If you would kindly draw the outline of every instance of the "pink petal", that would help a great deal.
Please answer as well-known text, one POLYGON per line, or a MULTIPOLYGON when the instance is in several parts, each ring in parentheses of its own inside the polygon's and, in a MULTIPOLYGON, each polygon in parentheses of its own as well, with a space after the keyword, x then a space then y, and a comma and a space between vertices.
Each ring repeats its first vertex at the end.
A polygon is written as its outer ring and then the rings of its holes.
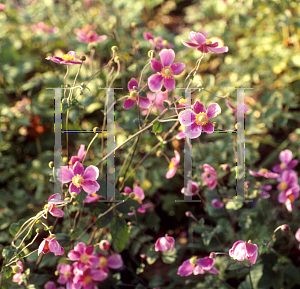
POLYGON ((151 60, 151 65, 152 69, 153 69, 158 72, 161 72, 163 68, 162 64, 158 61, 154 59, 151 60))
POLYGON ((83 175, 84 180, 89 180, 94 181, 98 179, 99 175, 99 169, 95 166, 91 165, 87 167, 83 175))
POLYGON ((225 102, 227 106, 228 107, 233 110, 234 109, 236 108, 226 99, 225 102))
POLYGON ((82 176, 84 173, 84 169, 83 165, 79 162, 77 161, 74 166, 73 169, 74 175, 78 175, 77 174, 82 176))
POLYGON ((176 136, 177 139, 181 139, 185 137, 185 132, 184 131, 180 131, 176 136))
POLYGON ((193 139, 194 139, 200 136, 202 132, 202 126, 198 126, 197 124, 193 123, 191 126, 192 128, 194 125, 195 124, 197 126, 197 130, 192 129, 188 129, 188 126, 185 130, 185 136, 190 138, 193 139))
POLYGON ((145 197, 144 192, 140 187, 136 186, 135 186, 133 190, 134 193, 136 193, 134 194, 138 196, 140 200, 143 200, 145 197))
POLYGON ((53 239, 49 241, 49 247, 50 251, 54 253, 56 257, 58 255, 62 255, 64 254, 64 250, 60 245, 55 239, 53 239))
POLYGON ((99 42, 103 41, 107 39, 107 35, 100 35, 102 36, 98 36, 95 40, 95 42, 99 42))
POLYGON ((192 42, 199 44, 197 45, 202 45, 206 43, 206 39, 204 35, 200 33, 197 33, 192 31, 191 33, 190 31, 189 38, 192 42))
POLYGON ((172 91, 175 89, 175 80, 173 77, 168 79, 166 78, 164 78, 164 85, 167 90, 172 91))
POLYGON ((287 199, 286 195, 284 191, 282 191, 278 196, 278 202, 283 203, 287 200, 287 199))
POLYGON ((139 97, 139 107, 142 108, 147 108, 149 107, 151 103, 149 99, 147 98, 139 97))
POLYGON ((46 242, 46 239, 44 239, 40 244, 38 250, 38 254, 39 256, 41 252, 42 252, 46 242))
POLYGON ((74 51, 70 51, 66 54, 69 55, 70 55, 74 57, 74 60, 76 60, 76 55, 74 51))
POLYGON ((175 167, 171 169, 167 172, 166 177, 168 179, 172 178, 172 176, 173 178, 175 174, 177 169, 176 167, 175 167))
POLYGON ((71 250, 68 254, 68 258, 73 261, 79 260, 80 258, 80 253, 76 252, 75 250, 71 250))
POLYGON ((300 243, 300 228, 296 231, 295 236, 295 237, 300 243))
POLYGON ((201 266, 202 268, 202 269, 206 270, 206 271, 211 269, 213 266, 215 262, 215 259, 208 257, 204 257, 206 258, 202 258, 198 260, 197 265, 201 266))
POLYGON ((149 41, 149 40, 153 40, 154 38, 150 33, 146 32, 144 33, 143 34, 144 38, 149 41))
POLYGON ((150 76, 148 80, 149 89, 153 92, 155 92, 159 91, 162 87, 163 80, 163 76, 158 74, 153 74, 155 75, 150 76))
POLYGON ((288 149, 285 150, 280 152, 279 157, 279 158, 282 164, 283 163, 288 164, 292 159, 293 155, 292 157, 292 152, 288 149))
POLYGON ((163 49, 160 53, 159 55, 161 60, 161 62, 164 67, 166 66, 170 66, 173 62, 175 58, 175 52, 171 49, 163 49))
POLYGON ((86 248, 86 244, 82 242, 78 243, 74 248, 74 250, 80 254, 81 255, 85 253, 86 248))
POLYGON ((135 78, 131 78, 131 79, 128 83, 128 90, 130 91, 134 90, 134 87, 138 88, 138 82, 135 78))
POLYGON ((179 152, 175 150, 174 152, 175 154, 175 161, 176 159, 175 163, 178 164, 180 161, 180 156, 179 152))
POLYGON ((134 105, 136 101, 128 98, 128 99, 124 101, 123 106, 123 108, 127 110, 128 109, 129 109, 134 106, 134 105))
POLYGON ((131 188, 127 187, 125 187, 124 192, 126 194, 130 194, 132 192, 131 188))
POLYGON ((219 271, 213 267, 210 271, 209 269, 209 273, 214 274, 218 274, 221 272, 219 271))
POLYGON ((63 202, 58 200, 61 200, 61 194, 57 193, 58 194, 53 194, 53 195, 49 197, 48 201, 51 200, 57 200, 56 202, 54 201, 51 202, 51 204, 59 204, 63 202))
POLYGON ((193 111, 197 114, 202 113, 200 112, 205 113, 206 113, 206 109, 205 106, 200 102, 198 101, 197 100, 193 106, 193 111))
POLYGON ((81 144, 83 145, 80 145, 80 148, 78 152, 78 158, 81 160, 85 157, 86 153, 85 149, 85 145, 81 144))
POLYGON ((81 191, 81 187, 77 188, 79 187, 76 187, 72 182, 69 187, 69 191, 70 193, 75 192, 77 194, 79 194, 81 191))
POLYGON ((196 265, 193 271, 193 274, 196 275, 201 274, 205 274, 205 270, 202 269, 201 266, 196 265))
POLYGON ((191 109, 187 109, 179 113, 179 117, 178 118, 181 124, 181 125, 186 126, 190 125, 195 122, 196 115, 191 109))
POLYGON ((245 244, 246 246, 246 252, 247 256, 253 256, 256 252, 257 254, 258 247, 257 249, 257 245, 246 242, 245 244))
POLYGON ((185 68, 185 64, 183 63, 174 63, 170 66, 173 71, 174 76, 175 75, 179 75, 185 68))
POLYGON ((292 169, 298 164, 298 162, 295 158, 295 160, 292 160, 288 165, 289 168, 292 169))
MULTIPOLYGON (((91 276, 94 281, 98 281, 99 282, 104 280, 107 279, 108 275, 109 274, 102 270, 91 270, 91 276)), ((94 282, 90 282, 91 286, 95 286, 90 288, 92 289, 96 287, 97 288, 93 283, 94 282)), ((81 288, 81 286, 77 288, 75 287, 74 289, 76 288, 76 289, 81 288)), ((73 285, 71 286, 77 285, 73 283, 73 285)), ((86 286, 85 289, 88 289, 86 286)))
POLYGON ((122 258, 120 254, 116 254, 109 256, 107 259, 107 266, 110 268, 114 269, 118 269, 123 266, 123 262, 122 258))
POLYGON ((228 52, 228 48, 227 46, 215 48, 211 47, 208 46, 207 49, 212 52, 215 53, 223 53, 228 52))
POLYGON ((272 169, 273 171, 277 173, 282 171, 282 170, 279 164, 277 165, 275 165, 272 169))
POLYGON ((67 183, 71 181, 74 176, 74 175, 73 171, 65 166, 61 167, 61 170, 58 171, 58 180, 63 183, 67 183))
POLYGON ((49 213, 55 217, 63 217, 65 213, 60 209, 52 209, 49 213))
POLYGON ((184 45, 191 48, 194 48, 200 46, 198 44, 191 42, 189 42, 182 40, 181 41, 183 44, 184 45))
POLYGON ((221 109, 219 105, 215 103, 214 103, 210 105, 209 106, 207 110, 207 114, 208 118, 213 118, 215 117, 221 113, 221 109))
POLYGON ((192 274, 194 270, 194 268, 191 263, 189 258, 188 260, 184 261, 180 267, 179 266, 177 274, 181 276, 187 276, 192 274))
POLYGON ((88 180, 84 182, 82 186, 83 189, 86 193, 91 194, 96 193, 100 188, 100 186, 97 181, 94 181, 88 180))
POLYGON ((210 122, 208 122, 208 123, 202 126, 202 130, 206 132, 208 134, 212 134, 214 131, 214 127, 212 123, 210 122))

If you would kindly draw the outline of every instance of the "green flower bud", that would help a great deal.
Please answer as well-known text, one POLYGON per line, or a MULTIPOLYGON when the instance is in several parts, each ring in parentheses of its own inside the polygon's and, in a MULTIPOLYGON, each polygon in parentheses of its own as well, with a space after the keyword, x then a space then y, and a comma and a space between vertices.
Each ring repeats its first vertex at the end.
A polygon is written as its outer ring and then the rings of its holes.
POLYGON ((129 209, 130 211, 134 211, 135 209, 134 205, 133 207, 132 205, 129 209))
POLYGON ((155 51, 153 50, 149 50, 148 53, 148 57, 153 58, 155 55, 155 51))
POLYGON ((54 163, 55 162, 51 161, 49 163, 49 168, 53 168, 54 167, 54 163))
POLYGON ((116 64, 119 60, 119 57, 117 55, 114 59, 114 61, 116 64))
POLYGON ((116 46, 112 46, 111 49, 113 51, 117 51, 118 49, 118 47, 116 46))
POLYGON ((17 265, 15 265, 12 267, 13 273, 17 273, 21 270, 21 266, 17 265))
POLYGON ((156 153, 157 158, 158 157, 161 157, 162 155, 162 151, 160 150, 159 149, 156 153))
POLYGON ((54 234, 50 234, 49 238, 55 238, 57 236, 54 234))
POLYGON ((84 54, 82 57, 81 55, 79 59, 82 61, 85 61, 86 60, 86 56, 84 54))
POLYGON ((77 195, 77 193, 73 192, 72 191, 71 196, 73 199, 76 199, 77 195))
POLYGON ((133 192, 129 194, 129 197, 133 199, 135 198, 135 192, 134 194, 133 192))

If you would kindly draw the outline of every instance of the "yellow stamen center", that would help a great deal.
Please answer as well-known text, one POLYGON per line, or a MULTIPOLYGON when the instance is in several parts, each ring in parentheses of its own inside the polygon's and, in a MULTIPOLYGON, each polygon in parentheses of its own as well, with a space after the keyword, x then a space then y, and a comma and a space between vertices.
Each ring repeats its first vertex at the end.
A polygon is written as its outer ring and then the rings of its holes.
POLYGON ((206 39, 206 44, 211 44, 213 42, 210 40, 206 39))
POLYGON ((130 93, 129 99, 134 100, 136 100, 138 94, 136 90, 132 91, 130 93))
POLYGON ((181 99, 177 102, 180 104, 185 104, 185 99, 181 99))
POLYGON ((207 114, 202 112, 196 115, 196 124, 199 125, 203 125, 207 124, 208 120, 207 114))
POLYGON ((175 162, 173 161, 171 161, 169 165, 169 169, 173 169, 175 166, 175 162))
POLYGON ((173 77, 173 70, 171 69, 172 68, 167 66, 163 68, 161 72, 162 76, 165 78, 169 79, 173 77))
POLYGON ((84 283, 85 285, 89 284, 92 280, 92 277, 90 276, 86 276, 84 279, 84 283))
POLYGON ((190 260, 190 262, 194 268, 195 264, 196 266, 197 260, 197 256, 193 256, 190 260))
POLYGON ((72 178, 72 182, 77 188, 81 187, 84 182, 84 180, 82 176, 78 174, 72 178))
POLYGON ((107 259, 104 257, 102 256, 98 259, 100 259, 99 267, 101 268, 106 267, 107 263, 107 259))
POLYGON ((285 181, 281 181, 283 182, 280 182, 279 186, 280 190, 284 190, 287 189, 287 185, 285 181))
POLYGON ((280 166, 280 167, 283 171, 286 167, 286 164, 285 163, 281 163, 280 166))
POLYGON ((63 59, 63 60, 67 61, 74 60, 74 56, 66 54, 62 57, 63 59))
POLYGON ((268 172, 268 170, 264 168, 262 169, 261 170, 260 168, 259 173, 264 174, 268 172))
POLYGON ((86 254, 82 254, 80 257, 80 261, 85 264, 87 264, 89 260, 89 256, 86 254))
POLYGON ((294 199, 293 195, 289 195, 288 198, 291 202, 292 204, 294 200, 294 199))
POLYGON ((209 178, 210 176, 210 174, 208 173, 206 173, 206 177, 209 178))

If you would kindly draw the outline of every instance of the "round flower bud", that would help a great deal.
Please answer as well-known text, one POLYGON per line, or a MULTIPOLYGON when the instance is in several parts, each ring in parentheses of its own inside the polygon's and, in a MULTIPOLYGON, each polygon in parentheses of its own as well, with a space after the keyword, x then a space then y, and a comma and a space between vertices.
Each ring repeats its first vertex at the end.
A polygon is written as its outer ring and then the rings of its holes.
POLYGON ((287 225, 285 224, 281 226, 282 231, 289 231, 290 229, 291 228, 287 225))
POLYGON ((144 259, 148 256, 146 254, 142 254, 139 256, 143 259, 144 259))
POLYGON ((84 54, 82 57, 81 55, 79 59, 82 61, 85 61, 86 60, 86 56, 84 54))
POLYGON ((119 180, 120 184, 122 181, 123 183, 124 177, 120 177, 119 180))
POLYGON ((131 22, 131 26, 133 29, 136 25, 136 22, 131 22))
POLYGON ((66 201, 67 201, 67 202, 71 200, 69 199, 71 198, 67 197, 63 200, 66 201))
POLYGON ((13 265, 15 266, 12 266, 13 273, 17 273, 21 270, 21 266, 17 265, 13 265))
POLYGON ((158 157, 161 157, 162 155, 162 151, 160 150, 159 149, 156 153, 157 158, 158 157))
POLYGON ((110 245, 108 241, 106 240, 102 240, 99 245, 100 249, 103 250, 108 250, 110 247, 110 245))
POLYGON ((148 53, 148 57, 153 58, 155 54, 154 50, 149 50, 148 53))
POLYGON ((211 258, 215 258, 216 256, 215 252, 211 252, 209 256, 211 258))
POLYGON ((78 204, 77 200, 76 202, 75 200, 72 204, 73 206, 77 206, 78 204))
POLYGON ((55 276, 59 276, 59 272, 57 270, 54 272, 55 276))
POLYGON ((135 192, 134 194, 133 192, 129 194, 129 197, 133 199, 135 198, 135 192))
POLYGON ((131 211, 135 211, 135 207, 133 206, 132 206, 128 209, 131 211))
POLYGON ((77 197, 77 193, 73 192, 71 193, 71 197, 75 199, 77 197))
POLYGON ((116 64, 119 60, 119 57, 117 55, 114 59, 114 61, 116 64))
POLYGON ((191 217, 192 213, 190 211, 186 211, 188 212, 185 212, 185 214, 187 217, 191 217))
POLYGON ((35 233, 39 233, 39 229, 40 230, 38 227, 35 231, 37 232, 35 233))
POLYGON ((94 133, 98 132, 96 131, 100 129, 98 127, 94 127, 93 130, 94 133))
POLYGON ((55 162, 51 161, 49 163, 49 168, 53 168, 54 167, 54 163, 55 162))
POLYGON ((54 234, 50 234, 49 238, 50 237, 51 238, 55 238, 57 236, 54 234))
POLYGON ((111 49, 113 51, 117 51, 118 49, 118 47, 116 46, 112 46, 111 49))

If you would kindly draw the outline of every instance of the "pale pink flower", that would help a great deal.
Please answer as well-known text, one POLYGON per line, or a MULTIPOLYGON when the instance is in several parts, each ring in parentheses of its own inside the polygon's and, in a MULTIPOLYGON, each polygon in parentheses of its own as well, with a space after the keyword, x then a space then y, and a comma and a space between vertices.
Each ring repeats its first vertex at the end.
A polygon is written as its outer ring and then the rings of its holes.
MULTIPOLYGON (((23 281, 21 277, 22 277, 23 267, 23 263, 21 261, 17 261, 17 264, 16 265, 20 267, 18 272, 14 272, 13 270, 13 274, 14 273, 12 281, 16 283, 18 283, 18 285, 22 286, 24 282, 23 281)), ((15 266, 11 265, 13 266, 9 266, 13 268, 15 266)))
POLYGON ((255 264, 257 259, 258 252, 258 248, 257 245, 248 242, 240 241, 236 241, 233 246, 229 251, 229 255, 234 259, 239 261, 243 261, 245 258, 251 262, 251 264, 255 264))
POLYGON ((99 35, 95 32, 87 32, 89 33, 82 32, 78 32, 77 35, 78 36, 77 39, 79 42, 86 43, 96 43, 101 42, 107 39, 107 36, 105 35, 97 36, 99 35))
POLYGON ((287 169, 292 169, 296 166, 298 162, 296 159, 292 160, 293 157, 292 154, 291 150, 287 149, 282 151, 281 151, 279 155, 279 159, 281 162, 281 164, 279 164, 273 167, 273 171, 277 173, 280 173, 287 169))
POLYGON ((56 57, 58 56, 51 57, 47 57, 46 60, 50 60, 56 63, 67 65, 81 64, 83 62, 77 61, 76 60, 76 55, 74 51, 70 51, 62 57, 56 57))
POLYGON ((217 183, 217 173, 216 173, 214 168, 207 164, 205 164, 201 167, 204 169, 204 173, 201 174, 202 178, 206 183, 206 184, 210 190, 212 190, 216 187, 217 183))
POLYGON ((155 251, 169 251, 171 248, 173 252, 174 250, 174 246, 175 242, 174 238, 169 236, 166 233, 165 237, 162 237, 158 238, 155 244, 155 251))
POLYGON ((59 242, 56 241, 54 237, 50 237, 53 235, 50 235, 50 236, 42 241, 38 249, 38 254, 39 256, 41 252, 46 253, 47 253, 50 251, 54 253, 56 257, 58 255, 63 255, 64 253, 64 249, 60 246, 59 242))
POLYGON ((175 152, 175 158, 172 158, 171 161, 169 165, 169 169, 166 175, 166 178, 169 179, 173 177, 174 177, 175 174, 179 165, 180 159, 180 155, 175 149, 174 154, 175 152))
POLYGON ((264 168, 262 168, 257 172, 255 172, 251 170, 249 170, 249 173, 254 176, 259 176, 267 178, 277 178, 279 175, 276 173, 271 172, 264 168))
POLYGON ((63 202, 61 198, 61 194, 58 193, 53 195, 48 199, 47 210, 52 216, 57 217, 63 217, 65 213, 62 210, 57 208, 56 205, 58 204, 62 204, 63 202))
POLYGON ((41 31, 45 33, 50 34, 55 33, 59 31, 59 28, 57 27, 51 27, 47 25, 43 22, 39 22, 39 23, 33 25, 32 29, 34 32, 41 31))
POLYGON ((221 201, 217 199, 213 199, 211 202, 211 203, 213 207, 219 209, 217 208, 222 208, 224 205, 225 204, 221 201))
POLYGON ((80 161, 79 162, 83 160, 86 154, 85 145, 83 144, 81 144, 79 150, 78 149, 78 154, 76 156, 72 156, 70 161, 72 168, 76 162, 76 161, 80 161))
POLYGON ((191 180, 188 180, 187 187, 182 188, 181 193, 185 194, 187 196, 191 196, 196 195, 199 191, 199 187, 198 183, 191 180))
POLYGON ((162 37, 158 36, 159 37, 154 37, 154 36, 147 32, 146 31, 143 35, 145 39, 149 41, 153 46, 154 48, 161 49, 169 47, 169 48, 173 48, 174 46, 173 44, 169 43, 168 42, 168 41, 162 39, 162 37))

